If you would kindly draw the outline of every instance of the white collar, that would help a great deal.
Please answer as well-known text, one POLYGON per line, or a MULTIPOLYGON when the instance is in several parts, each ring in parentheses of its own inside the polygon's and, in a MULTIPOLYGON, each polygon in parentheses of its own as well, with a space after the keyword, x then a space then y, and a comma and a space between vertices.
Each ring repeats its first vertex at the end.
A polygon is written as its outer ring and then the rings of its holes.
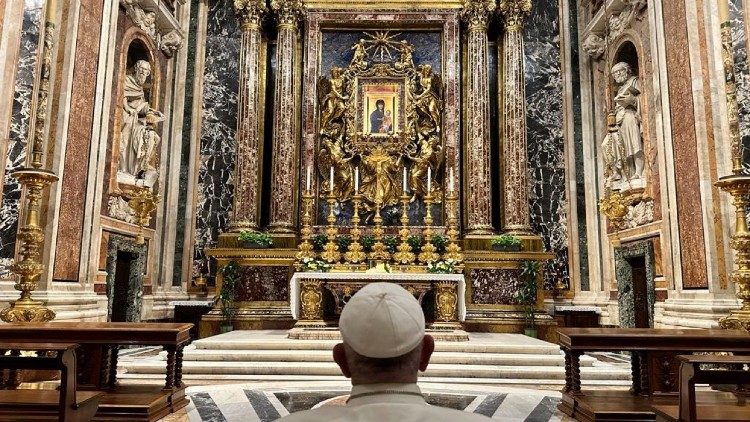
POLYGON ((417 404, 425 405, 426 403, 419 387, 414 383, 381 383, 379 384, 366 384, 353 386, 347 404, 348 406, 360 405, 384 402, 394 403, 417 404))

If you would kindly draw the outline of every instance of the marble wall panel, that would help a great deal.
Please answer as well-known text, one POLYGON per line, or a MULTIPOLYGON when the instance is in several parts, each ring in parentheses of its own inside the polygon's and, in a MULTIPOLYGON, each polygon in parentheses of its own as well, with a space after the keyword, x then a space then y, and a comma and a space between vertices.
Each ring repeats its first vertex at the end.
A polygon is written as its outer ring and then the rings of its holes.
POLYGON ((39 37, 39 26, 44 0, 26 0, 24 10, 19 53, 14 90, 10 133, 8 135, 8 150, 5 160, 5 174, 3 182, 2 203, 0 207, 0 266, 6 266, 14 257, 19 205, 21 197, 21 185, 9 174, 14 170, 24 166, 26 159, 26 149, 28 138, 31 113, 32 94, 39 37))
POLYGON ((737 85, 738 116, 739 118, 740 132, 743 148, 743 165, 745 173, 750 173, 750 70, 748 66, 748 58, 747 35, 745 29, 745 20, 744 11, 746 0, 729 0, 730 11, 732 43, 734 51, 734 67, 737 85))
POLYGON ((232 204, 233 185, 232 176, 235 154, 235 136, 237 116, 238 69, 240 50, 240 31, 231 0, 217 0, 209 3, 206 40, 203 100, 203 119, 201 123, 201 131, 196 219, 194 268, 201 268, 204 264, 205 256, 202 249, 215 245, 219 234, 228 227, 232 204))
POLYGON ((663 6, 665 35, 671 42, 666 44, 666 58, 669 75, 668 87, 669 91, 673 150, 674 154, 675 178, 677 197, 677 212, 682 268, 682 288, 708 288, 702 213, 696 211, 702 209, 696 135, 694 120, 694 106, 692 92, 692 81, 689 73, 684 70, 690 68, 689 56, 684 53, 688 50, 687 22, 684 2, 666 2, 663 6))
POLYGON ((526 59, 525 65, 527 110, 530 201, 532 230, 541 236, 547 249, 555 253, 557 258, 545 264, 545 288, 549 289, 559 280, 569 285, 568 258, 567 203, 563 130, 563 89, 561 71, 561 54, 558 0, 540 0, 534 2, 533 10, 525 25, 524 36, 526 59))
POLYGON ((235 300, 239 302, 246 301, 289 301, 289 289, 290 267, 286 266, 248 266, 242 268, 235 289, 236 296, 235 300))
POLYGON ((81 210, 85 207, 86 181, 88 177, 88 167, 81 164, 88 161, 92 130, 95 99, 97 65, 99 56, 99 41, 103 0, 83 0, 80 7, 74 69, 70 110, 75 111, 75 118, 71 119, 68 129, 63 177, 61 181, 63 199, 60 204, 56 249, 64 253, 56 253, 53 274, 53 279, 57 281, 78 281, 81 247, 81 239, 83 232, 83 214, 81 210))
POLYGON ((517 269, 475 269, 469 270, 469 279, 467 282, 471 282, 471 304, 480 304, 513 305, 518 304, 516 296, 520 288, 521 281, 521 270, 517 269))
POLYGON ((184 98, 184 110, 181 145, 181 153, 179 173, 179 188, 176 218, 176 230, 172 286, 179 286, 182 281, 183 265, 190 265, 183 262, 183 254, 185 246, 185 230, 188 225, 186 219, 186 208, 188 204, 187 193, 188 188, 192 131, 193 124, 198 124, 193 119, 194 98, 193 93, 194 87, 191 81, 195 81, 196 53, 196 39, 200 6, 199 0, 191 0, 189 30, 188 38, 185 47, 188 53, 186 70, 184 98))

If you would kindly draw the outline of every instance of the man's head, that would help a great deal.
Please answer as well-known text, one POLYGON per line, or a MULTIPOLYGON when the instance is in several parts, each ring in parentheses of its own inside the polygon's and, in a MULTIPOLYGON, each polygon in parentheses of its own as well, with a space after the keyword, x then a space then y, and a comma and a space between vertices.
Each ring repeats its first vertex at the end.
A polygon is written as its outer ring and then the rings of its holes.
POLYGON ((147 80, 151 73, 151 67, 149 62, 144 60, 139 60, 135 63, 134 70, 134 75, 137 83, 141 86, 145 84, 147 80))
POLYGON ((612 70, 612 74, 614 79, 617 84, 621 84, 625 83, 632 74, 632 70, 630 65, 625 62, 619 62, 613 66, 612 70))
POLYGON ((382 112, 383 111, 385 107, 385 103, 384 100, 380 99, 376 101, 376 106, 378 110, 382 112))
POLYGON ((403 288, 393 283, 371 283, 364 287, 352 297, 344 308, 339 322, 343 343, 335 345, 333 352, 334 359, 341 369, 344 375, 351 378, 353 385, 380 383, 413 383, 417 381, 417 371, 425 371, 434 348, 434 339, 424 333, 425 320, 421 307, 415 298, 403 288))

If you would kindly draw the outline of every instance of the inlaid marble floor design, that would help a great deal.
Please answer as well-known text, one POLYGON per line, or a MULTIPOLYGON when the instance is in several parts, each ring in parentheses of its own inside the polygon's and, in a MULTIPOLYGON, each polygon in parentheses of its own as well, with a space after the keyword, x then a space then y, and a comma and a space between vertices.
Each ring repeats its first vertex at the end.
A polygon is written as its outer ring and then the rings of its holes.
MULTIPOLYGON (((186 391, 192 401, 180 414, 166 419, 170 422, 179 420, 193 422, 238 422, 273 421, 290 413, 305 410, 323 405, 344 405, 349 390, 327 388, 315 391, 274 389, 255 389, 240 385, 224 385, 226 386, 192 387, 186 391)), ((499 421, 512 421, 539 422, 571 420, 555 409, 560 400, 559 393, 552 391, 542 391, 519 389, 508 389, 504 392, 496 389, 491 392, 479 392, 440 390, 425 392, 425 396, 428 403, 485 415, 499 421)))

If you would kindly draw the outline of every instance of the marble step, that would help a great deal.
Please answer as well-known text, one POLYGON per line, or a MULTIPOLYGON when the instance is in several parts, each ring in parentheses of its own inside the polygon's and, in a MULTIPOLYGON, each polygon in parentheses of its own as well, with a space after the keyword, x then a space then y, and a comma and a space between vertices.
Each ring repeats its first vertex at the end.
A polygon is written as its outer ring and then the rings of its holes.
MULTIPOLYGON (((332 340, 292 340, 279 335, 265 336, 228 336, 228 334, 243 333, 238 331, 193 341, 193 345, 196 349, 213 350, 330 350, 340 341, 332 340)), ((471 332, 469 342, 436 342, 436 352, 443 352, 480 353, 550 355, 560 355, 560 349, 558 345, 522 336, 485 338, 471 332)))
MULTIPOLYGON (((336 364, 331 362, 286 362, 198 361, 183 361, 183 375, 287 375, 332 376, 340 375, 340 370, 336 364)), ((536 379, 564 379, 564 368, 557 366, 526 366, 519 365, 503 366, 499 365, 441 364, 436 363, 429 366, 423 377, 493 378, 536 379)), ((581 367, 581 379, 616 380, 630 380, 630 369, 608 366, 581 367)), ((164 375, 165 362, 158 359, 152 360, 141 360, 121 363, 118 367, 125 373, 164 375)))
MULTIPOLYGON (((256 362, 332 362, 332 355, 330 350, 219 350, 197 349, 188 347, 184 352, 184 361, 233 361, 256 362)), ((431 362, 437 364, 457 364, 498 365, 502 366, 513 365, 528 365, 533 363, 534 366, 564 366, 564 358, 561 354, 553 355, 530 355, 490 353, 435 352, 432 357, 431 362)), ((581 356, 581 367, 592 366, 596 360, 588 356, 581 356)), ((160 353, 161 358, 166 360, 166 353, 160 353)))

